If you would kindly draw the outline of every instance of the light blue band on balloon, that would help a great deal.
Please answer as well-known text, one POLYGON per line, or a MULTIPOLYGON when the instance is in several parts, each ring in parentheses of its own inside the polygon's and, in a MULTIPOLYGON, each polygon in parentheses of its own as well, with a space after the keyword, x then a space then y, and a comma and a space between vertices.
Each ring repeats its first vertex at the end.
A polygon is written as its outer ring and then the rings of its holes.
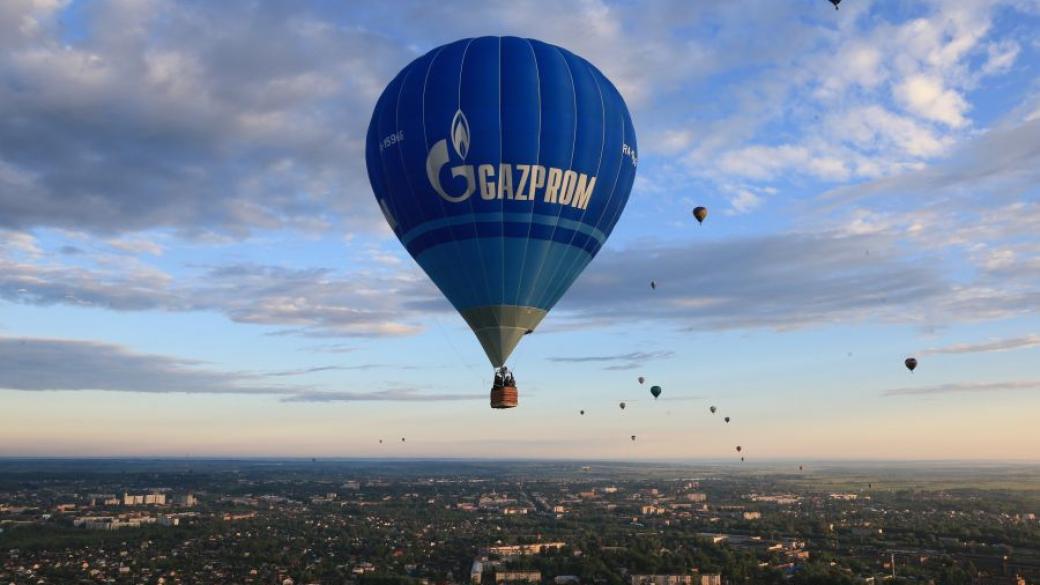
POLYGON ((517 212, 510 213, 498 212, 487 212, 483 213, 469 214, 441 218, 425 222, 415 227, 400 237, 401 242, 406 246, 417 237, 430 231, 444 227, 477 223, 499 223, 505 221, 509 222, 532 223, 554 226, 579 232, 595 239, 602 246, 607 237, 601 230, 584 223, 554 216, 517 212))

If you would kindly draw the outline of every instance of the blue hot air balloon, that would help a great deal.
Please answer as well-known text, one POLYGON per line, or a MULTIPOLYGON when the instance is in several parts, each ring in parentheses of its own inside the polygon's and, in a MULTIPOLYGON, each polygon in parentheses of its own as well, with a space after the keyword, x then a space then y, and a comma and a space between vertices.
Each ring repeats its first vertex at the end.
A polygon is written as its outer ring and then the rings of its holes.
POLYGON ((410 63, 389 83, 376 104, 367 135, 366 161, 373 190, 384 217, 407 250, 472 328, 493 366, 500 369, 524 335, 533 331, 602 247, 625 207, 635 176, 638 158, 635 132, 624 100, 611 82, 592 64, 568 51, 537 40, 509 37, 485 37, 460 40, 437 48, 410 63))

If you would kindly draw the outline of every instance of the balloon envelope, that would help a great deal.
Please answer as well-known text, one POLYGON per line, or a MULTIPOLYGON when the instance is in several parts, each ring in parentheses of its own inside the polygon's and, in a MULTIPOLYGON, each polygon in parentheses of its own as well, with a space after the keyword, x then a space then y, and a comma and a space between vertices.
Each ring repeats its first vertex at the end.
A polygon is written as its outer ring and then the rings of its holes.
POLYGON ((699 223, 703 223, 704 219, 708 216, 708 210, 704 207, 699 206, 695 207, 692 213, 693 215, 699 223))
POLYGON ((511 37, 484 37, 461 40, 436 48, 409 64, 391 81, 377 101, 367 135, 366 158, 369 178, 378 204, 392 230, 411 255, 472 328, 493 366, 502 366, 525 333, 534 330, 605 243, 628 201, 638 162, 635 133, 625 102, 613 84, 592 64, 568 51, 536 40, 511 37))
POLYGON ((662 391, 661 387, 656 385, 651 387, 650 391, 653 396, 655 399, 659 397, 662 391))
POLYGON ((904 363, 907 368, 912 372, 914 371, 918 364, 918 362, 915 358, 911 357, 906 359, 904 363))

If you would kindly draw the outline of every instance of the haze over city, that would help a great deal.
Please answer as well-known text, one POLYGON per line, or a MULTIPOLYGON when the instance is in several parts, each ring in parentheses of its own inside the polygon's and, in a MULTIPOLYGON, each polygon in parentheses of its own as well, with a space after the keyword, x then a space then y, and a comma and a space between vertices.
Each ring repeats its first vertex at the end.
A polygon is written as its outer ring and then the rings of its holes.
POLYGON ((223 2, 14 0, 0 3, 0 457, 167 456, 716 460, 737 466, 736 444, 751 463, 831 459, 1036 461, 1040 435, 1040 189, 1040 2, 1033 0, 843 1, 839 11, 823 0, 723 2, 223 2), (378 97, 403 67, 442 44, 484 35, 535 38, 587 59, 617 86, 639 137, 638 172, 625 210, 605 246, 546 318, 507 361, 521 390, 519 407, 497 412, 487 406, 493 371, 473 333, 388 228, 366 172, 366 134, 378 97), (711 210, 702 225, 690 215, 696 205, 711 210), (912 355, 920 362, 912 374, 903 364, 912 355))

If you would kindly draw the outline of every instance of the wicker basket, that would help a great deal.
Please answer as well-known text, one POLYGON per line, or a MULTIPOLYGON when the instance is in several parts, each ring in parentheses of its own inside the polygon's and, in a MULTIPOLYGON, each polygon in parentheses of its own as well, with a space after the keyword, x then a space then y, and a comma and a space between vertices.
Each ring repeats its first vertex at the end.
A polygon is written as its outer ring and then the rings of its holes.
POLYGON ((490 398, 490 403, 492 408, 498 409, 515 408, 518 404, 518 392, 516 388, 512 386, 495 386, 491 389, 490 398))

